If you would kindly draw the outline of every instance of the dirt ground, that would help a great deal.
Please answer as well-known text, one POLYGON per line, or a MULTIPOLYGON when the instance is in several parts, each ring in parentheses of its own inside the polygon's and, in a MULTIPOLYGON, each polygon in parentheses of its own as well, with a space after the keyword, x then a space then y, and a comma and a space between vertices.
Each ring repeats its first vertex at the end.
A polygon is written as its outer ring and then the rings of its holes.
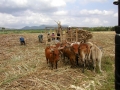
MULTIPOLYGON (((71 69, 69 65, 62 65, 64 64, 60 61, 59 61, 57 70, 51 70, 46 63, 46 61, 44 53, 45 43, 39 43, 38 38, 39 33, 30 33, 14 34, 10 33, 12 34, 1 34, 0 37, 0 90, 102 90, 101 87, 103 87, 102 84, 104 82, 108 82, 104 80, 107 78, 107 74, 103 73, 100 74, 94 73, 90 70, 86 70, 86 72, 84 73, 82 73, 80 68, 77 68, 71 69), (21 46, 19 40, 20 36, 22 36, 25 38, 26 44, 26 45, 21 46)), ((114 40, 115 32, 111 32, 113 31, 109 32, 93 32, 93 37, 90 41, 102 48, 103 53, 103 57, 106 56, 110 56, 114 57, 115 52, 114 51, 114 40)))

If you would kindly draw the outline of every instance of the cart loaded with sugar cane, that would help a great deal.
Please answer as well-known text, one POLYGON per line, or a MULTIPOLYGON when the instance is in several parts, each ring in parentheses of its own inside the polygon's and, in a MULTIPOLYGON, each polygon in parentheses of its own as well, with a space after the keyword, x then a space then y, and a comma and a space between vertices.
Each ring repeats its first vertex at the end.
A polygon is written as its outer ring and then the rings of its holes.
POLYGON ((90 31, 82 29, 81 27, 64 27, 62 26, 60 21, 57 22, 55 21, 57 23, 58 27, 46 27, 46 44, 54 44, 58 42, 66 41, 71 42, 86 42, 93 37, 92 33, 90 31), (52 39, 53 38, 55 39, 52 39))

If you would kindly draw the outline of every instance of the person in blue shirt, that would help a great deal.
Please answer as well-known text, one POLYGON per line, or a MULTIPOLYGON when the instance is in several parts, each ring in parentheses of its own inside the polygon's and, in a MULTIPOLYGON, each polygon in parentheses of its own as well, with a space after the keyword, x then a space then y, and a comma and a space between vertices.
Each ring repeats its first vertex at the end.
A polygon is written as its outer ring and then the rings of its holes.
POLYGON ((20 37, 20 41, 21 45, 25 45, 25 41, 23 37, 20 37))

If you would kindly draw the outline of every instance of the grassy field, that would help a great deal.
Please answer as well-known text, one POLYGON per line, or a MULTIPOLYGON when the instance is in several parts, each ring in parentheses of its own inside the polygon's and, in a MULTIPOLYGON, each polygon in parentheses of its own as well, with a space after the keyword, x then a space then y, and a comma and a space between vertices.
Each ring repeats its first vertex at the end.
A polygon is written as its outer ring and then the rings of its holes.
POLYGON ((44 30, 39 29, 41 30, 37 29, 39 30, 19 30, 15 29, 17 30, 3 30, 5 31, 1 30, 0 29, 0 34, 7 34, 14 33, 18 34, 23 33, 44 33, 46 31, 44 30))
POLYGON ((113 32, 105 32, 101 31, 103 32, 93 32, 93 37, 90 41, 94 42, 98 46, 103 48, 102 67, 103 72, 101 73, 95 73, 90 70, 85 69, 85 73, 82 73, 82 69, 80 68, 76 68, 72 69, 69 65, 64 65, 60 60, 58 63, 58 69, 52 70, 50 69, 46 63, 45 55, 44 53, 45 43, 39 43, 38 41, 38 37, 39 33, 11 33, 3 34, 5 33, 0 34, 0 90, 114 90, 114 39, 115 33, 113 32), (21 46, 19 40, 20 35, 21 36, 25 37, 26 42, 26 46, 21 46))

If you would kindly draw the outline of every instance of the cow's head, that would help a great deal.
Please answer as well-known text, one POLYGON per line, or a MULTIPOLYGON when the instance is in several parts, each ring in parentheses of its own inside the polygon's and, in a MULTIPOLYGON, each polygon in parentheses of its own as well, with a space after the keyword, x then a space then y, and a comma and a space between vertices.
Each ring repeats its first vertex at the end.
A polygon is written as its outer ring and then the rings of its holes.
POLYGON ((87 48, 85 43, 81 43, 78 48, 78 53, 81 54, 81 52, 86 50, 87 48))
POLYGON ((78 50, 79 54, 79 55, 82 54, 83 51, 85 54, 90 54, 90 49, 91 51, 92 46, 89 46, 89 45, 85 43, 81 43, 79 46, 78 50))
POLYGON ((79 44, 75 43, 73 45, 72 43, 71 49, 77 56, 78 54, 78 50, 79 44))
POLYGON ((52 54, 53 54, 54 59, 58 61, 60 58, 60 52, 58 48, 54 48, 52 49, 51 50, 52 54))

